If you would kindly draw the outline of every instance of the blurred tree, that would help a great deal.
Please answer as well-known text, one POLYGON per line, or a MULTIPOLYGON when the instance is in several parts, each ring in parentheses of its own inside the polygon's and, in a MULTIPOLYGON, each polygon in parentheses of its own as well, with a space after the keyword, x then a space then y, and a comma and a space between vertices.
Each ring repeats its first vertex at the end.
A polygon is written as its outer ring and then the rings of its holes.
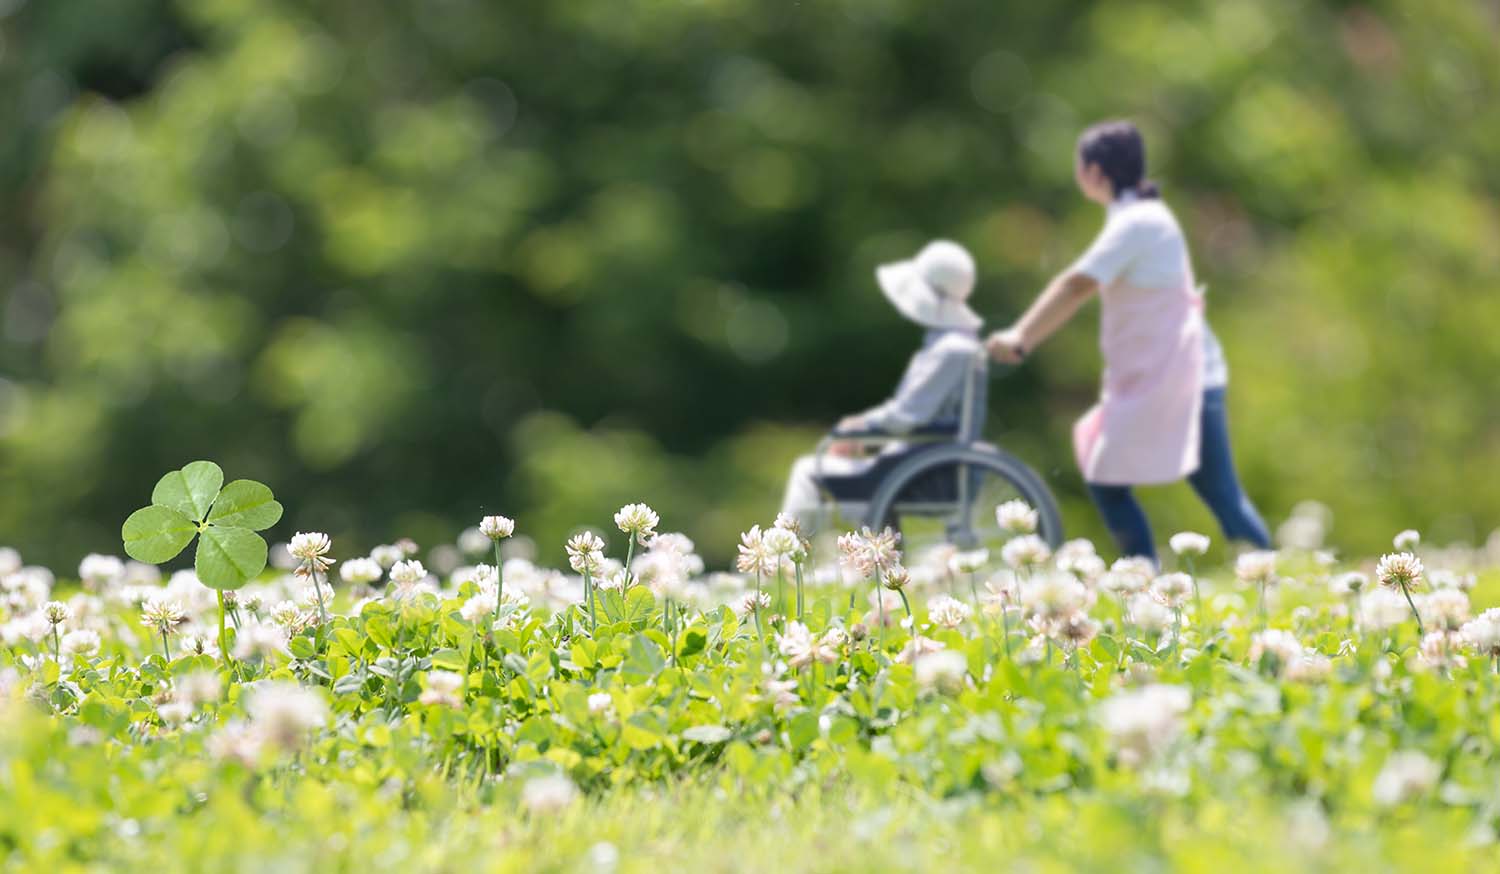
MULTIPOLYGON (((1500 417, 1492 388, 1500 356, 1500 213, 1500 116, 1485 111, 1500 87, 1500 11, 1468 0, 1303 4, 1286 1, 1013 3, 831 0, 770 7, 752 0, 398 3, 345 0, 120 0, 105 7, 0 0, 7 130, 0 184, 11 221, 0 235, 0 536, 33 559, 66 564, 86 550, 117 551, 117 527, 161 471, 204 456, 273 485, 290 510, 285 527, 329 529, 348 552, 406 533, 433 544, 489 510, 514 514, 554 561, 570 525, 606 522, 617 504, 644 498, 723 561, 738 530, 774 511, 786 462, 831 418, 884 396, 917 338, 875 292, 871 269, 937 235, 964 240, 981 261, 980 311, 1007 320, 1095 231, 1102 217, 1071 190, 1071 143, 1087 121, 1129 115, 1146 128, 1154 171, 1186 225, 1231 360, 1234 427, 1249 488, 1274 516, 1310 496, 1334 508, 1338 543, 1372 551, 1398 528, 1419 524, 1440 539, 1479 539, 1500 521, 1500 493, 1480 474, 1500 463, 1500 417)), ((996 388, 991 434, 1043 468, 1066 500, 1073 530, 1099 536, 1066 447, 1067 426, 1093 394, 1098 364, 1090 316, 996 388)), ((1211 524, 1181 487, 1147 493, 1163 533, 1211 524)))

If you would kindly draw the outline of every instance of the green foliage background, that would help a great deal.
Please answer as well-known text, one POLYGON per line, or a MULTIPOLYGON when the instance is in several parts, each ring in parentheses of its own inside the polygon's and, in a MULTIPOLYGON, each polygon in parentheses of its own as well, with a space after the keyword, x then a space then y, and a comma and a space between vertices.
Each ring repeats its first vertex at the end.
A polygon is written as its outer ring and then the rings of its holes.
MULTIPOLYGON (((1102 217, 1070 188, 1070 146, 1082 125, 1128 115, 1146 129, 1155 176, 1185 223, 1232 366, 1231 408, 1244 479, 1272 518, 1306 497, 1333 507, 1340 546, 1374 551, 1398 528, 1418 524, 1439 540, 1480 540, 1498 523, 1500 230, 1500 6, 1490 0, 1108 2, 637 0, 371 2, 367 0, 117 0, 104 4, 3 0, 0 16, 0 402, 0 540, 64 567, 85 550, 117 551, 118 526, 161 471, 202 456, 274 486, 289 508, 288 527, 327 529, 350 550, 408 533, 429 544, 488 511, 515 515, 552 555, 570 527, 642 498, 722 560, 737 530, 774 512, 786 466, 833 417, 884 397, 918 337, 874 291, 871 268, 941 234, 969 244, 982 265, 977 307, 994 323, 1008 319, 1091 238, 1102 217)), ((1043 469, 1067 503, 1071 532, 1099 535, 1067 450, 1067 427, 1092 396, 1098 368, 1092 312, 993 392, 991 435, 1043 469)), ((1183 486, 1148 494, 1160 532, 1212 524, 1183 486)))

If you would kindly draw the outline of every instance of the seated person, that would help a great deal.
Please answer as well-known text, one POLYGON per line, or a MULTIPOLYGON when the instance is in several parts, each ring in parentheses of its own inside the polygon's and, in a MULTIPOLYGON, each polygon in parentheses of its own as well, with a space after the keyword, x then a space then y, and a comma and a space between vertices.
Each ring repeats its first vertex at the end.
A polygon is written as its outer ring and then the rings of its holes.
MULTIPOLYGON (((984 363, 978 332, 983 321, 967 304, 975 282, 975 264, 969 252, 956 243, 939 240, 928 244, 914 259, 881 266, 876 272, 877 282, 887 298, 902 315, 927 329, 921 347, 915 352, 892 398, 862 413, 843 418, 836 427, 838 432, 875 432, 899 435, 927 426, 950 426, 957 437, 967 376, 984 363)), ((806 531, 816 530, 827 521, 820 518, 820 475, 826 480, 855 477, 892 455, 909 450, 903 443, 886 444, 878 456, 866 455, 857 439, 835 441, 824 456, 806 455, 798 459, 792 468, 781 510, 798 518, 806 531)), ((858 519, 866 510, 858 501, 840 500, 839 507, 845 516, 858 519)))

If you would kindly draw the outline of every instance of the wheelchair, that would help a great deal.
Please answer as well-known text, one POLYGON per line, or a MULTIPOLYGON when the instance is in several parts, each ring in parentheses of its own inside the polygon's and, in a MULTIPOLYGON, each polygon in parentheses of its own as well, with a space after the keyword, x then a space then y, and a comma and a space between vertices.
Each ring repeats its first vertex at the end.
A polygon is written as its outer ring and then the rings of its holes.
POLYGON ((832 431, 820 441, 815 452, 815 476, 824 510, 855 518, 876 531, 888 526, 902 535, 903 549, 910 554, 945 543, 967 550, 981 548, 997 551, 1011 535, 1000 529, 994 512, 998 504, 1018 498, 1038 512, 1037 534, 1055 548, 1063 541, 1063 530, 1057 502, 1039 475, 1016 457, 981 438, 986 417, 989 373, 987 356, 981 353, 965 379, 957 418, 935 422, 904 434, 864 431, 832 431), (866 450, 880 450, 868 467, 850 475, 824 472, 822 463, 835 441, 855 441, 866 450), (863 513, 842 511, 863 506, 863 513))

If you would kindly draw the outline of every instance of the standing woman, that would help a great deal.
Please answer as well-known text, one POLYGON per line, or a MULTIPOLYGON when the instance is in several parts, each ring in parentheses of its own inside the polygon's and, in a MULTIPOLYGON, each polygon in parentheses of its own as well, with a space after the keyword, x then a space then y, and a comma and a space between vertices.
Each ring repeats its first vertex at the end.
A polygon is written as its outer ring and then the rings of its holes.
POLYGON ((1074 425, 1074 451, 1091 496, 1123 554, 1157 558, 1150 525, 1131 487, 1169 483, 1186 477, 1218 521, 1226 538, 1265 548, 1271 542, 1264 522, 1241 488, 1232 462, 1225 407, 1227 371, 1220 345, 1204 321, 1202 291, 1196 286, 1184 236, 1172 212, 1161 200, 1156 186, 1145 178, 1144 142, 1136 126, 1124 120, 1093 125, 1079 139, 1075 164, 1076 181, 1084 196, 1107 207, 1106 224, 1087 252, 1055 278, 1015 325, 991 335, 986 345, 994 359, 1018 364, 1072 317, 1096 292, 1101 298, 1101 349, 1105 365, 1100 401, 1074 425))

